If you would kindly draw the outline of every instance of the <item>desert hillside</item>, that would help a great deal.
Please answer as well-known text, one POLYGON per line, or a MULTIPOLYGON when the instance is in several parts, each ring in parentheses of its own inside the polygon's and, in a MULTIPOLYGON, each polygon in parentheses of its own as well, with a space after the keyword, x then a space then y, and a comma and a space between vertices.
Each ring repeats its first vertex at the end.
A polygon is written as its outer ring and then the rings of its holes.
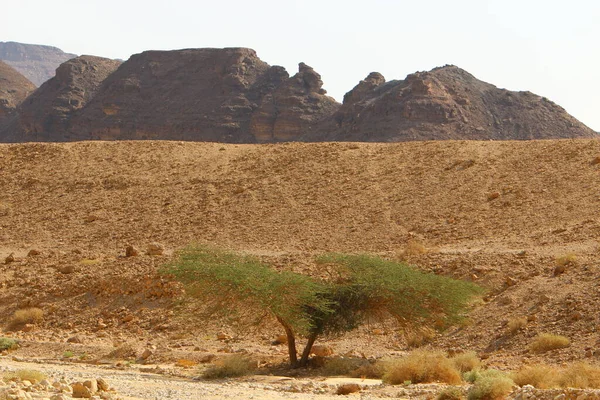
MULTIPOLYGON (((438 335, 436 344, 446 348, 475 348, 496 364, 517 363, 528 357, 527 344, 536 333, 549 332, 568 336, 573 344, 568 348, 542 356, 558 362, 600 355, 598 337, 600 226, 600 141, 582 139, 516 142, 441 141, 388 144, 340 143, 257 145, 148 141, 138 142, 82 142, 62 144, 5 144, 0 146, 0 257, 7 262, 0 265, 0 313, 4 321, 18 308, 35 305, 45 311, 44 321, 24 336, 60 341, 77 332, 100 338, 108 335, 154 335, 185 331, 199 337, 211 329, 199 321, 183 322, 171 315, 179 293, 177 286, 156 275, 156 269, 175 251, 191 243, 207 243, 259 255, 272 262, 311 273, 313 256, 325 252, 365 252, 405 259, 423 269, 473 281, 487 288, 488 294, 472 313, 472 324, 438 335), (526 327, 515 334, 507 334, 507 321, 527 317, 526 327), (167 249, 164 256, 144 256, 145 249, 155 241, 167 249), (127 245, 138 247, 140 256, 124 257, 127 245)), ((377 337, 370 342, 376 350, 405 347, 404 339, 391 326, 377 348, 377 337)))

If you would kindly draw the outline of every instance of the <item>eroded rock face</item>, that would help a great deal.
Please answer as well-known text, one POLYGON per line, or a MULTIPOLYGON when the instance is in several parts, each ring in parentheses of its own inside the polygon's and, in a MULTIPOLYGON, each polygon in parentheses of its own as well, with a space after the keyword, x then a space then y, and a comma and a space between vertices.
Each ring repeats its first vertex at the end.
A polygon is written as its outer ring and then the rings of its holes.
POLYGON ((407 76, 405 80, 386 82, 381 74, 372 73, 345 96, 343 105, 324 129, 329 140, 381 141, 436 140, 454 139, 509 140, 590 137, 598 136, 593 131, 568 114, 565 110, 548 100, 528 92, 511 92, 478 80, 466 71, 454 66, 446 66, 427 72, 420 72, 407 76))
POLYGON ((6 64, 0 61, 0 127, 11 117, 13 116, 18 105, 22 103, 28 95, 35 90, 35 85, 13 68, 6 64))
POLYGON ((251 126, 251 132, 258 142, 270 142, 300 140, 311 137, 313 127, 330 117, 341 106, 334 99, 326 95, 320 75, 304 63, 299 63, 299 73, 290 78, 283 79, 281 84, 263 98, 259 107, 252 115, 251 126))
POLYGON ((121 62, 105 58, 90 56, 82 56, 70 60, 62 64, 56 71, 56 76, 45 83, 20 106, 18 116, 11 124, 4 137, 9 141, 65 141, 73 138, 68 131, 70 119, 74 113, 84 107, 95 95, 103 81, 118 68, 121 62))
POLYGON ((75 54, 66 53, 55 47, 50 46, 26 44, 14 42, 0 42, 0 59, 14 68, 22 74, 38 87, 51 78, 55 76, 55 70, 59 65, 68 60, 77 57, 75 54))

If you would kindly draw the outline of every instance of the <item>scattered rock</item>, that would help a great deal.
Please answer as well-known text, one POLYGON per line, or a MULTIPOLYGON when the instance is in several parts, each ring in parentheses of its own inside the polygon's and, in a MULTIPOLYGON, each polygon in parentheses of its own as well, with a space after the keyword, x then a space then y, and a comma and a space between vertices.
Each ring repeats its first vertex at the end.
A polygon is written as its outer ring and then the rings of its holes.
POLYGON ((84 343, 83 342, 83 338, 81 336, 77 335, 75 336, 73 336, 67 339, 67 343, 80 344, 84 343))
POLYGON ((153 243, 148 246, 146 254, 149 255, 154 256, 158 256, 163 255, 164 251, 164 246, 158 243, 153 243))
POLYGON ((132 245, 128 245, 126 248, 126 252, 125 253, 126 257, 134 257, 139 255, 139 250, 132 245))
POLYGON ((83 384, 85 383, 80 382, 76 382, 71 385, 73 393, 72 392, 72 397, 75 398, 90 398, 92 397, 92 393, 88 387, 83 384))
POLYGON ((36 325, 28 323, 22 326, 21 331, 26 332, 30 332, 34 330, 36 325))
POLYGON ((5 259, 5 264, 9 264, 15 261, 14 253, 10 253, 5 259))
POLYGON ((146 360, 153 355, 153 353, 150 349, 146 348, 142 353, 139 358, 144 361, 146 360))

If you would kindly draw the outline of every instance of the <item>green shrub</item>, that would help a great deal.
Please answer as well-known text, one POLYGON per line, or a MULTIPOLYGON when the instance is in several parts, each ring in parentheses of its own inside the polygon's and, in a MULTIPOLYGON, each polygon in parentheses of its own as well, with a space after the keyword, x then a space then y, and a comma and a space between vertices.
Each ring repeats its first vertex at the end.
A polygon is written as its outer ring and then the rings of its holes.
POLYGON ((483 370, 479 369, 474 369, 463 374, 463 379, 467 382, 474 383, 483 378, 492 378, 507 377, 507 374, 505 372, 493 369, 487 369, 483 370))
POLYGON ((18 341, 12 338, 0 337, 0 351, 15 349, 18 345, 18 341))

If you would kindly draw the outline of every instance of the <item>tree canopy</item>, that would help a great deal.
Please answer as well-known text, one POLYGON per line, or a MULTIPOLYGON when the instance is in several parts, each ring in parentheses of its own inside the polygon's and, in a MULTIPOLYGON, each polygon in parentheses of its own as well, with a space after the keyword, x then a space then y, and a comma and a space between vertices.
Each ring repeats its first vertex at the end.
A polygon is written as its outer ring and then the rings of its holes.
POLYGON ((254 257, 207 247, 197 246, 183 249, 176 260, 163 269, 184 284, 188 294, 203 301, 212 313, 235 315, 253 323, 259 323, 266 315, 270 315, 282 325, 287 335, 290 363, 294 366, 306 366, 312 346, 319 335, 346 332, 358 327, 367 318, 394 318, 402 325, 433 325, 443 327, 456 322, 462 318, 470 300, 482 290, 472 283, 424 272, 405 264, 365 255, 328 254, 317 258, 316 262, 329 278, 321 279, 289 271, 278 271, 254 257), (307 342, 299 361, 297 357, 296 336, 307 337, 307 342))

